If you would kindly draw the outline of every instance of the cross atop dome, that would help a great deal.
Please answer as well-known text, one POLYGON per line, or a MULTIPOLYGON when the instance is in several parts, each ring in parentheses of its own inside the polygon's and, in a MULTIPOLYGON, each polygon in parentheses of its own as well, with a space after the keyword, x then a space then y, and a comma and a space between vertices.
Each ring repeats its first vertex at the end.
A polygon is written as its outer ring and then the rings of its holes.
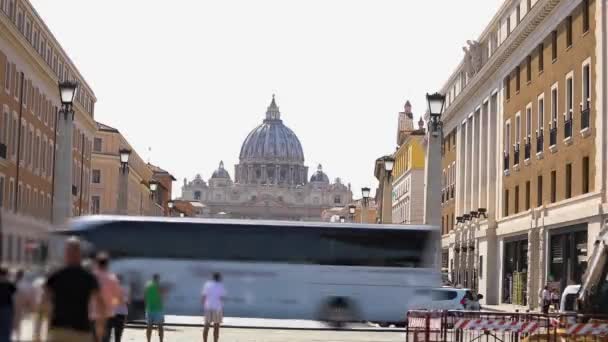
POLYGON ((276 103, 275 100, 275 94, 273 94, 271 104, 268 106, 266 114, 266 120, 280 120, 280 113, 279 108, 276 103))

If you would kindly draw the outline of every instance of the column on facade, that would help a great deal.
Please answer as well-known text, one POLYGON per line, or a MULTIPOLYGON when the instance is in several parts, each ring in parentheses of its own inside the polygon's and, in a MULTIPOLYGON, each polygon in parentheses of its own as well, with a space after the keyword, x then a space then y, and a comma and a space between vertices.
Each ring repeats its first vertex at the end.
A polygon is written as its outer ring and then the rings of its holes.
POLYGON ((275 168, 275 184, 277 184, 277 186, 280 182, 281 175, 280 173, 281 169, 280 165, 276 165, 275 168))
POLYGON ((532 308, 536 308, 538 305, 538 293, 539 293, 537 284, 538 278, 538 269, 533 266, 538 264, 538 258, 540 247, 539 249, 538 229, 532 227, 528 232, 528 253, 527 258, 529 267, 527 269, 527 301, 528 307, 532 308))
POLYGON ((457 196, 459 200, 459 204, 457 210, 457 215, 460 216, 465 212, 465 171, 465 163, 466 159, 465 155, 466 135, 466 123, 461 124, 463 125, 459 125, 458 134, 458 139, 457 143, 459 155, 458 156, 457 161, 459 165, 457 169, 458 179, 456 188, 457 196))
POLYGON ((476 110, 473 115, 472 121, 473 123, 473 133, 471 137, 471 211, 476 211, 479 206, 479 159, 481 158, 480 149, 481 146, 479 136, 480 138, 480 131, 479 127, 480 117, 480 110, 476 110))
POLYGON ((289 184, 292 185, 295 183, 294 166, 290 166, 289 171, 289 184))
POLYGON ((473 194, 472 190, 473 178, 473 160, 475 157, 473 153, 473 134, 474 130, 473 123, 473 118, 472 116, 467 119, 467 139, 465 149, 466 147, 466 185, 465 189, 466 195, 466 205, 465 214, 469 214, 472 209, 472 202, 473 194))
POLYGON ((261 167, 261 173, 262 183, 266 184, 268 179, 267 173, 267 169, 265 164, 262 164, 261 167))
POLYGON ((488 120, 489 129, 488 127, 487 146, 488 146, 487 153, 487 176, 488 174, 486 186, 488 190, 487 201, 487 206, 488 214, 497 217, 496 212, 497 168, 497 158, 499 147, 497 141, 497 126, 498 94, 492 94, 490 101, 488 120))
POLYGON ((251 165, 248 165, 248 172, 247 170, 248 176, 248 182, 249 184, 253 183, 253 176, 254 174, 253 165, 249 164, 251 165))
POLYGON ((545 229, 543 221, 545 221, 543 217, 538 219, 542 220, 538 229, 538 261, 537 266, 539 271, 537 275, 538 283, 542 288, 546 283, 546 272, 545 272, 547 260, 546 259, 547 254, 545 249, 547 245, 547 229, 545 229))
POLYGON ((479 147, 479 156, 480 160, 479 165, 479 185, 478 208, 487 208, 487 199, 488 193, 487 179, 488 147, 491 146, 486 143, 488 138, 488 103, 487 101, 482 104, 479 123, 480 125, 480 131, 478 143, 479 147))

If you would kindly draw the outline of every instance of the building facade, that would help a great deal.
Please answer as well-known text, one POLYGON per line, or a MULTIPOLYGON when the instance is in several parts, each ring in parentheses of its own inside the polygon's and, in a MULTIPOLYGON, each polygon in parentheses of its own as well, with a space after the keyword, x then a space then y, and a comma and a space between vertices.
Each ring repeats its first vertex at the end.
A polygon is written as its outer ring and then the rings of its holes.
POLYGON ((199 201, 205 205, 204 216, 238 218, 296 220, 321 220, 322 211, 335 206, 344 206, 352 201, 351 185, 344 185, 339 177, 332 184, 320 164, 312 177, 308 180, 308 168, 304 163, 304 154, 300 141, 293 131, 283 124, 280 111, 273 97, 263 122, 249 133, 242 145, 238 163, 235 167, 234 182, 222 161, 207 182, 199 174, 191 181, 184 179, 181 199, 187 201, 199 201))
MULTIPOLYGON (((160 174, 173 178, 170 174, 156 166, 145 163, 136 151, 132 150, 131 146, 117 129, 101 123, 97 123, 98 129, 93 141, 90 211, 91 215, 102 214, 111 215, 124 214, 136 216, 163 216, 168 212, 166 191, 167 184, 156 178, 160 174), (120 189, 121 166, 119 149, 127 149, 131 150, 129 161, 127 192, 127 210, 125 211, 118 207, 120 201, 118 200, 120 189), (160 183, 156 192, 151 192, 149 185, 152 180, 160 183)), ((169 195, 171 190, 169 183, 169 195)))
POLYGON ((411 104, 408 100, 404 107, 404 111, 399 113, 397 141, 398 148, 394 155, 395 162, 392 174, 392 223, 401 224, 423 224, 424 200, 424 178, 425 156, 425 134, 424 123, 421 117, 417 128, 414 128, 414 121, 411 104))
POLYGON ((538 304, 538 294, 545 283, 559 290, 570 284, 580 283, 590 251, 603 223, 606 206, 606 88, 606 0, 538 0, 534 1, 506 1, 477 41, 469 41, 464 60, 443 89, 448 97, 444 117, 444 173, 447 178, 444 188, 450 192, 442 213, 451 221, 444 229, 443 245, 453 282, 479 289, 488 304, 509 303, 535 308, 538 304), (455 222, 451 220, 452 205, 456 216, 455 222), (451 188, 454 183, 456 196, 452 199, 451 188), (456 145, 451 137, 455 133, 456 145))

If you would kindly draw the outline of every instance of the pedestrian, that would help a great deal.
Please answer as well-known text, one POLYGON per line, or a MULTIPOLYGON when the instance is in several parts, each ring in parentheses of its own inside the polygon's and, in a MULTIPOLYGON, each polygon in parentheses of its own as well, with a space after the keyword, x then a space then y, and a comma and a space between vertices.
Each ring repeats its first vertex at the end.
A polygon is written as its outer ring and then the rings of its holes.
POLYGON ((544 314, 548 314, 550 305, 551 303, 551 296, 549 288, 548 284, 547 286, 546 284, 541 292, 541 296, 542 312, 544 314))
POLYGON ((144 302, 145 300, 147 326, 146 333, 147 341, 151 342, 152 331, 155 325, 158 327, 159 341, 163 342, 164 332, 163 326, 164 322, 163 301, 160 283, 160 274, 154 274, 152 279, 146 286, 144 292, 144 302))
POLYGON ((208 334, 211 324, 213 324, 214 332, 213 330, 214 342, 219 342, 219 335, 220 325, 223 319, 223 299, 226 295, 226 291, 222 283, 221 274, 217 272, 213 274, 212 280, 206 282, 203 287, 202 294, 202 299, 205 321, 203 333, 203 341, 207 342, 208 338, 208 334))
POLYGON ((104 308, 99 308, 93 305, 91 311, 91 318, 95 321, 101 319, 105 321, 105 327, 102 335, 97 335, 97 340, 101 340, 103 342, 109 342, 112 325, 112 319, 114 316, 115 309, 122 303, 123 297, 122 290, 119 282, 115 274, 109 271, 109 258, 108 254, 104 252, 99 252, 96 258, 94 274, 96 277, 100 287, 100 293, 105 303, 104 308))
POLYGON ((35 278, 32 284, 34 303, 34 310, 33 310, 36 314, 33 320, 33 333, 34 341, 39 342, 42 338, 42 328, 44 321, 48 320, 48 317, 44 311, 43 308, 42 302, 46 280, 51 273, 49 268, 43 274, 35 278))
POLYGON ((559 311, 559 306, 560 298, 559 293, 557 289, 553 289, 553 290, 551 293, 551 300, 553 307, 554 312, 559 311))
POLYGON ((15 279, 14 283, 17 288, 14 299, 14 312, 13 327, 16 339, 21 340, 21 325, 24 317, 34 310, 34 297, 32 284, 27 280, 25 278, 25 272, 20 268, 15 274, 15 279))
POLYGON ((94 328, 89 320, 89 304, 94 302, 98 310, 105 310, 105 303, 100 293, 99 283, 93 274, 82 267, 81 244, 77 238, 72 237, 67 240, 64 253, 64 266, 53 273, 48 277, 44 288, 41 311, 43 315, 50 310, 49 342, 77 342, 94 340, 93 329, 98 337, 102 335, 105 322, 100 317, 95 323, 94 328))
POLYGON ((115 313, 111 321, 111 329, 114 333, 114 338, 115 342, 120 342, 128 314, 128 304, 130 300, 130 288, 124 281, 123 277, 121 275, 117 275, 121 287, 123 296, 121 304, 116 308, 115 313))
POLYGON ((0 342, 10 342, 13 329, 14 309, 14 297, 17 290, 15 285, 9 280, 8 271, 5 267, 0 267, 0 342))

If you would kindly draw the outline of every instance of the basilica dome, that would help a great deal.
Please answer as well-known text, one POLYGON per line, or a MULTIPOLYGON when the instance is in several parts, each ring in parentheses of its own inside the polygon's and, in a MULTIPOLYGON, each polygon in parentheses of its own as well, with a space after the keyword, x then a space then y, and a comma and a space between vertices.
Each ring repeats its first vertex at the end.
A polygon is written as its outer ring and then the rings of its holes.
POLYGON ((304 161, 304 156, 301 144, 297 136, 291 129, 284 125, 280 117, 280 112, 273 95, 272 101, 266 112, 266 117, 262 123, 251 131, 246 138, 241 148, 240 155, 240 159, 241 163, 254 162, 288 163, 292 164, 303 165, 304 161))
POLYGON ((229 173, 225 170, 223 161, 220 161, 219 167, 213 173, 211 178, 214 179, 230 179, 230 177, 229 173))

